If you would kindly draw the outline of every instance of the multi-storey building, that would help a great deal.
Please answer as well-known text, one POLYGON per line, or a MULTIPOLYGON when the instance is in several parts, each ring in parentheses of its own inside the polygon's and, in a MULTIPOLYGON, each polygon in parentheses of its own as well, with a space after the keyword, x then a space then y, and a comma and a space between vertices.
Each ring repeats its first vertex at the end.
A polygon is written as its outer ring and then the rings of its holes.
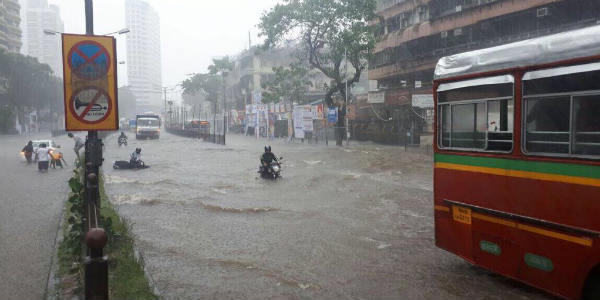
POLYGON ((370 62, 369 79, 377 81, 377 90, 370 104, 384 118, 377 118, 367 113, 363 114, 364 127, 379 140, 390 142, 402 142, 409 131, 416 137, 423 129, 422 117, 426 116, 427 110, 416 109, 411 105, 415 96, 431 94, 433 73, 437 60, 441 57, 466 51, 489 47, 596 24, 600 19, 600 1, 594 0, 379 0, 377 10, 376 33, 380 40, 376 46, 374 56, 370 62))
POLYGON ((19 52, 22 44, 21 41, 21 30, 19 26, 21 21, 20 14, 20 5, 18 0, 0 0, 0 49, 2 49, 13 52, 19 52))
POLYGON ((137 112, 143 112, 150 111, 159 112, 163 110, 164 104, 161 97, 162 93, 161 58, 160 31, 160 24, 159 15, 148 2, 141 0, 126 0, 125 4, 126 26, 130 31, 127 36, 127 66, 128 82, 130 89, 135 96, 136 100, 137 112))
MULTIPOLYGON (((274 74, 273 67, 289 67, 289 65, 297 61, 297 48, 292 45, 287 45, 283 47, 266 50, 259 47, 253 47, 242 52, 234 58, 234 69, 227 78, 228 88, 228 95, 229 101, 235 102, 235 107, 240 110, 245 109, 245 104, 251 104, 259 99, 263 88, 263 85, 273 78, 274 74)), ((306 96, 306 101, 318 100, 324 97, 325 92, 324 85, 330 82, 326 76, 316 69, 309 71, 308 77, 312 84, 308 88, 308 92, 306 96)))
POLYGON ((64 24, 60 15, 60 8, 56 5, 49 5, 47 0, 21 0, 21 16, 22 20, 21 27, 23 34, 23 46, 20 53, 35 57, 42 63, 48 64, 53 71, 55 76, 62 77, 63 73, 62 63, 61 44, 60 38, 55 35, 48 35, 44 33, 45 30, 49 31, 60 32, 64 32, 64 24))

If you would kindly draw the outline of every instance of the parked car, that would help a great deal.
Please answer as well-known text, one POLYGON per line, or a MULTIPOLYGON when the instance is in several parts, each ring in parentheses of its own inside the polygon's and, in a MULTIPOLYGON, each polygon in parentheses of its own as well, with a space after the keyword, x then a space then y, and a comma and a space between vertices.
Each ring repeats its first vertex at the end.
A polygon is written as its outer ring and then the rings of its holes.
POLYGON ((57 144, 56 143, 54 140, 34 140, 33 142, 32 140, 34 151, 34 152, 38 149, 39 145, 43 143, 47 145, 45 146, 48 148, 56 149, 57 148, 61 148, 61 146, 57 144))

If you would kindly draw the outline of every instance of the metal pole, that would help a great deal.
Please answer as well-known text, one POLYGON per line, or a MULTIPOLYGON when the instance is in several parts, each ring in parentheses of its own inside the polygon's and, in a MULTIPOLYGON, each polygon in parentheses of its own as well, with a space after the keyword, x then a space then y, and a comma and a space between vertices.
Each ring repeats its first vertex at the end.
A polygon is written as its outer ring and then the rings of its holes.
POLYGON ((167 88, 165 87, 163 87, 164 95, 164 113, 166 119, 167 111, 167 88))
MULTIPOLYGON (((100 198, 98 181, 99 170, 103 160, 102 155, 102 141, 98 138, 97 131, 91 129, 88 133, 85 148, 85 192, 86 208, 84 224, 86 224, 86 232, 85 241, 87 245, 87 253, 84 260, 85 268, 84 284, 85 294, 85 299, 108 299, 108 261, 107 257, 103 255, 103 248, 106 244, 107 240, 106 232, 102 229, 98 227, 98 221, 100 205, 100 198)), ((94 35, 93 16, 93 0, 85 0, 86 35, 94 35)))
POLYGON ((213 143, 216 143, 216 119, 217 103, 217 99, 215 99, 214 107, 213 118, 213 143))
POLYGON ((347 61, 347 50, 345 49, 344 57, 345 61, 345 110, 345 126, 347 147, 349 145, 349 141, 348 122, 348 114, 347 116, 348 108, 348 87, 347 70, 348 66, 347 61))
POLYGON ((226 73, 223 73, 223 139, 222 144, 225 145, 225 137, 227 130, 228 125, 227 120, 227 114, 226 95, 226 73))

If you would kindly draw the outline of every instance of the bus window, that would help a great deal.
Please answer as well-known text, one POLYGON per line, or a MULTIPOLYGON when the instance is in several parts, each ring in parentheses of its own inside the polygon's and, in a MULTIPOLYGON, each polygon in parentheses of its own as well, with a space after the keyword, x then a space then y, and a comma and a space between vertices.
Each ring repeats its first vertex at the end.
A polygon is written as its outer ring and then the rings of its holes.
POLYGON ((528 151, 535 152, 558 153, 569 153, 569 138, 570 116, 570 97, 553 97, 555 98, 533 99, 526 100, 527 113, 526 118, 526 146, 528 151))
POLYGON ((442 84, 438 87, 439 124, 439 148, 450 148, 477 151, 491 151, 508 152, 512 150, 513 140, 514 107, 513 92, 513 76, 499 76, 495 77, 442 84))
POLYGON ((594 95, 590 96, 581 96, 573 97, 574 117, 574 136, 573 153, 583 155, 600 155, 600 122, 598 118, 600 115, 600 95, 594 95))
POLYGON ((600 63, 592 63, 592 64, 580 65, 533 71, 525 74, 523 78, 523 89, 525 111, 524 116, 525 131, 524 138, 525 151, 529 153, 571 155, 596 156, 600 155, 600 123, 598 119, 600 112, 600 83, 597 79, 600 75, 600 63))
POLYGON ((450 106, 448 105, 443 105, 445 106, 440 106, 440 113, 441 123, 440 121, 441 126, 440 127, 441 137, 440 141, 441 147, 450 147, 450 131, 451 125, 450 120, 451 122, 450 106))
POLYGON ((485 107, 484 103, 475 103, 471 104, 459 104, 451 106, 451 131, 450 146, 458 148, 464 148, 483 149, 485 146, 485 129, 486 125, 485 114, 485 107))
POLYGON ((503 99, 505 100, 494 100, 486 102, 488 106, 487 123, 487 150, 510 151, 512 147, 512 136, 514 120, 514 100, 503 99))

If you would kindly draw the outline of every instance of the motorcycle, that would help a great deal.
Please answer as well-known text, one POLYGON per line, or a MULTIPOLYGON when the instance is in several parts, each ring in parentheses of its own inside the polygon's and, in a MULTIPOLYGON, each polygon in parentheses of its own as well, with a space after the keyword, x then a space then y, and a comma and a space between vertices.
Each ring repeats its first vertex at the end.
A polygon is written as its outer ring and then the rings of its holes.
POLYGON ((261 165, 258 172, 263 179, 276 179, 280 177, 281 177, 281 163, 280 163, 283 158, 281 157, 278 163, 278 161, 273 161, 267 166, 265 166, 261 165))
POLYGON ((123 137, 119 137, 118 140, 118 145, 119 147, 123 145, 127 146, 127 138, 123 137))
POLYGON ((113 169, 143 169, 151 167, 147 165, 142 161, 140 160, 132 164, 130 161, 115 161, 113 165, 113 169))
POLYGON ((29 164, 32 162, 32 152, 28 152, 22 151, 21 154, 26 160, 28 165, 29 164))

